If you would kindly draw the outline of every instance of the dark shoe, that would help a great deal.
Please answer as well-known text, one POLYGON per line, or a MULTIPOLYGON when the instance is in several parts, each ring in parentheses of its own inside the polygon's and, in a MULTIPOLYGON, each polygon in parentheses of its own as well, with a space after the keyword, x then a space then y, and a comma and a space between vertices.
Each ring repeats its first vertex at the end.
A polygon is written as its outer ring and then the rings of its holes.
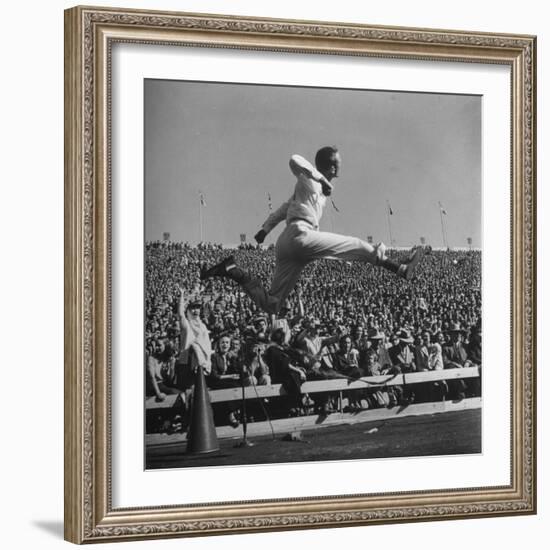
POLYGON ((418 265, 421 261, 425 253, 424 247, 418 247, 413 249, 411 255, 408 260, 404 263, 400 265, 398 272, 400 276, 407 280, 411 280, 413 278, 415 270, 418 265))
POLYGON ((207 269, 206 266, 202 266, 200 274, 200 279, 205 280, 209 278, 217 276, 220 277, 228 277, 227 266, 234 264, 234 256, 230 256, 219 263, 207 269))

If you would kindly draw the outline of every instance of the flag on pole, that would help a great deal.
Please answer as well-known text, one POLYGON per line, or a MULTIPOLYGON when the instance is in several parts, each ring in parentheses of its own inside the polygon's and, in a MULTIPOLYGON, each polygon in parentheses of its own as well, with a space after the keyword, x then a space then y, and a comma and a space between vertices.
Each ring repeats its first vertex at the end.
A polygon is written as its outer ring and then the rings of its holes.
POLYGON ((201 206, 202 206, 206 207, 206 203, 204 195, 201 191, 200 193, 200 202, 201 206))
POLYGON ((270 193, 268 193, 268 207, 269 211, 272 211, 272 201, 270 193))
POLYGON ((393 211, 389 202, 388 201, 388 206, 389 214, 392 215, 393 215, 393 211))
POLYGON ((445 210, 440 202, 439 201, 439 206, 442 214, 444 215, 448 215, 447 214, 446 210, 445 210))

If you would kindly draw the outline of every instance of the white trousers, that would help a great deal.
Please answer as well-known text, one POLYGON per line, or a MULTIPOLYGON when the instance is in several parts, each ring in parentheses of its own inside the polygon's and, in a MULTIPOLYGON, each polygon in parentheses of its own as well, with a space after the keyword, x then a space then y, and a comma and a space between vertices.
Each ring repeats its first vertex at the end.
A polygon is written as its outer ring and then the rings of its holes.
POLYGON ((384 257, 383 249, 380 245, 376 247, 358 238, 331 233, 318 231, 305 221, 295 221, 288 224, 277 240, 276 247, 276 265, 270 291, 266 291, 259 280, 254 279, 243 285, 248 294, 259 307, 269 313, 277 313, 287 297, 291 293, 308 263, 320 259, 332 259, 367 262, 375 265, 379 258, 384 257))

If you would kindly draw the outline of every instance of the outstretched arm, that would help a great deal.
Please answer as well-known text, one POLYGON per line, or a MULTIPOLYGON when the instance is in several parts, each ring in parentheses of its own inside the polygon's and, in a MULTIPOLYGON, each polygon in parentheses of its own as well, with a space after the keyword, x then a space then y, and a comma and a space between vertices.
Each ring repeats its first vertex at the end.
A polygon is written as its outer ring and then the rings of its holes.
POLYGON ((278 209, 271 213, 267 219, 262 226, 260 230, 254 237, 256 241, 260 244, 264 241, 267 234, 271 231, 281 222, 286 219, 287 212, 291 199, 289 199, 278 208, 278 209))
POLYGON ((291 327, 295 326, 304 316, 305 315, 305 311, 303 303, 301 297, 301 290, 299 284, 296 288, 296 293, 298 301, 298 309, 297 313, 293 318, 290 323, 291 327))
POLYGON ((339 334, 328 337, 322 339, 321 347, 326 347, 330 345, 338 343, 339 339, 340 339, 340 335, 337 335, 339 334))
POLYGON ((178 313, 180 325, 180 351, 188 349, 191 343, 190 339, 191 335, 191 331, 189 329, 189 324, 186 316, 187 300, 185 291, 182 287, 178 287, 180 293, 178 309, 178 313))
POLYGON ((179 286, 178 285, 179 295, 178 312, 180 323, 183 327, 184 323, 186 326, 188 322, 186 316, 187 299, 185 291, 183 287, 179 286))

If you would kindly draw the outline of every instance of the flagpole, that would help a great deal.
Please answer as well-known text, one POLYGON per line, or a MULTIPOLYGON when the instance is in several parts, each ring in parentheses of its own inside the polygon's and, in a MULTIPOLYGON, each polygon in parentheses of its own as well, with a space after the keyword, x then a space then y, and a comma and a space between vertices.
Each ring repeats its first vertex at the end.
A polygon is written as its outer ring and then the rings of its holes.
POLYGON ((387 219, 389 232, 390 242, 390 248, 393 248, 393 239, 391 225, 390 213, 391 207, 390 209, 389 201, 386 201, 387 205, 387 219))
POLYGON ((448 248, 448 242, 447 244, 446 234, 443 217, 443 208, 440 202, 438 202, 439 206, 441 224, 442 232, 443 243, 445 248, 448 248))
POLYGON ((202 211, 203 203, 203 197, 202 192, 199 192, 199 216, 200 236, 200 242, 203 242, 203 215, 202 211))

